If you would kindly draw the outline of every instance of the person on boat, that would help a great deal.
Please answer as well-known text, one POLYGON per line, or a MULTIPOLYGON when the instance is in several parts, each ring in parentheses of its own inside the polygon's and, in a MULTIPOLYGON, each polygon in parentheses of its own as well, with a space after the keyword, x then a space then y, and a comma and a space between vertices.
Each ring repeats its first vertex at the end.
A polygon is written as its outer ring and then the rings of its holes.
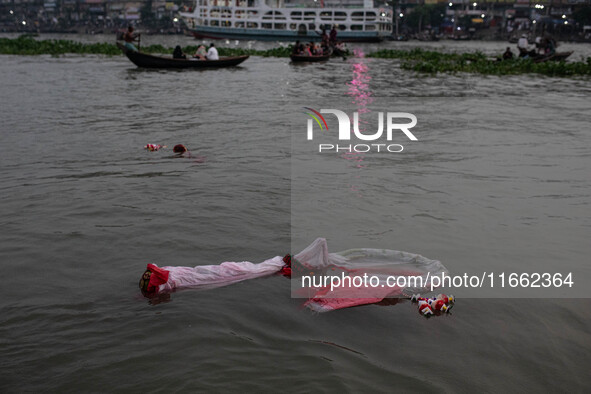
POLYGON ((183 52, 179 44, 174 48, 173 55, 173 59, 186 59, 186 55, 183 52))
POLYGON ((518 41, 517 48, 518 46, 519 53, 519 57, 523 57, 527 56, 528 52, 528 42, 527 35, 523 33, 521 37, 518 41))
POLYGON ((200 60, 206 60, 207 52, 207 51, 204 45, 199 45, 195 54, 194 57, 200 60))
POLYGON ((322 55, 326 55, 330 53, 330 48, 328 44, 323 42, 321 45, 320 52, 322 55))
POLYGON ((322 49, 320 45, 320 44, 311 43, 312 47, 312 52, 314 56, 319 56, 323 55, 322 49))
POLYGON ((313 57, 318 55, 318 50, 316 44, 312 42, 310 42, 310 51, 313 57))
POLYGON ((511 47, 507 47, 505 52, 504 52, 502 56, 503 60, 508 60, 513 59, 514 55, 510 48, 511 47))
POLYGON ((543 48, 542 41, 543 41, 541 36, 537 36, 535 39, 535 46, 537 53, 543 52, 543 48))
POLYGON ((332 30, 331 28, 329 40, 331 45, 336 45, 337 41, 337 34, 336 25, 333 25, 332 30))
POLYGON ((326 31, 326 28, 324 28, 322 29, 321 38, 322 46, 328 46, 329 44, 330 40, 329 36, 326 31))
POLYGON ((214 43, 211 43, 209 49, 207 53, 207 60, 219 60, 219 57, 218 52, 214 45, 214 43))
POLYGON ((342 42, 338 42, 333 48, 333 54, 335 54, 337 56, 344 56, 347 54, 347 50, 344 43, 342 42))
POLYGON ((305 56, 313 56, 312 50, 311 48, 311 44, 307 44, 304 49, 303 53, 301 53, 305 56))
POLYGON ((138 34, 134 33, 134 27, 130 25, 124 35, 123 38, 125 42, 125 47, 130 50, 137 52, 139 52, 137 48, 134 44, 137 40, 138 44, 140 39, 140 34, 138 34))
POLYGON ((546 39, 547 45, 546 43, 545 54, 548 55, 554 55, 556 51, 556 43, 553 38, 549 37, 546 39))
POLYGON ((292 49, 292 55, 301 55, 303 51, 303 47, 299 40, 298 39, 292 49))

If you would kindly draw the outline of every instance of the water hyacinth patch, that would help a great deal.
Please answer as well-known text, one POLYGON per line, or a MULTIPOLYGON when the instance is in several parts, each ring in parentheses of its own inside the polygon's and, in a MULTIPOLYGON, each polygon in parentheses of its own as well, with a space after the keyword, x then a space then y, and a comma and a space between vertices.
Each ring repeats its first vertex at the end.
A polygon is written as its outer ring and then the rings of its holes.
POLYGON ((463 72, 490 75, 511 75, 531 73, 562 77, 580 75, 591 75, 591 57, 585 61, 571 62, 561 62, 550 61, 537 63, 530 59, 524 59, 518 58, 510 60, 491 59, 481 52, 465 53, 444 53, 417 48, 410 50, 381 50, 368 55, 369 57, 389 59, 398 59, 402 60, 400 67, 403 69, 423 73, 450 73, 463 72))
MULTIPOLYGON (((541 63, 537 63, 530 59, 519 59, 506 60, 492 59, 482 52, 460 53, 447 53, 416 48, 411 50, 395 49, 384 49, 368 54, 367 57, 386 59, 401 59, 400 65, 401 69, 422 73, 452 73, 463 72, 490 75, 511 75, 531 73, 557 77, 564 77, 586 75, 591 75, 591 57, 585 61, 567 62, 562 61, 558 62, 550 61, 541 63)), ((67 54, 80 54, 121 55, 121 51, 112 43, 82 43, 69 40, 35 40, 31 35, 24 35, 14 39, 0 38, 0 54, 21 55, 34 55, 49 54, 55 56, 67 54)), ((264 50, 219 47, 218 51, 221 56, 236 56, 245 55, 267 57, 280 57, 285 58, 290 56, 292 49, 292 45, 264 50)), ((174 48, 169 48, 158 44, 141 46, 141 52, 155 54, 172 54, 174 48)), ((197 51, 197 45, 183 47, 184 53, 191 54, 197 51)))

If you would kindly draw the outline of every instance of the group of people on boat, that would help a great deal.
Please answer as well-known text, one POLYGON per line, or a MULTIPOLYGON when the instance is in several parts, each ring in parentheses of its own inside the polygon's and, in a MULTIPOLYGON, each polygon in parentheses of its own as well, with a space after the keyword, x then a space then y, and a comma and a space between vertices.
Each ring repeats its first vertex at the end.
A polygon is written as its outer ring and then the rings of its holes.
POLYGON ((331 50, 329 46, 327 46, 310 42, 306 44, 300 43, 300 41, 296 41, 295 45, 293 46, 292 53, 293 55, 304 56, 322 56, 330 54, 331 50))
MULTIPOLYGON (((208 50, 203 44, 198 47, 194 55, 189 59, 194 60, 219 60, 219 55, 214 43, 211 43, 208 50)), ((124 39, 126 49, 136 52, 138 52, 138 47, 135 46, 136 41, 139 44, 141 36, 139 33, 135 33, 133 26, 129 26, 127 30, 123 35, 123 41, 124 39)), ((188 57, 182 50, 181 46, 177 45, 174 49, 173 54, 173 59, 187 59, 188 57)))
POLYGON ((540 55, 545 56, 550 56, 556 53, 556 42, 552 37, 548 36, 540 36, 536 37, 535 42, 535 48, 529 49, 529 43, 528 38, 526 34, 522 34, 522 35, 518 41, 517 46, 519 53, 518 57, 525 58, 531 57, 532 58, 539 57, 540 55))
POLYGON ((292 55, 301 56, 324 56, 332 54, 342 54, 346 51, 343 43, 337 41, 337 33, 336 26, 333 26, 329 34, 324 27, 321 33, 317 33, 321 36, 321 42, 317 44, 311 41, 307 44, 299 43, 301 42, 297 40, 292 50, 292 55))
MULTIPOLYGON (((194 55, 189 59, 194 60, 219 60, 219 55, 217 49, 213 43, 211 43, 207 51, 203 44, 199 45, 194 55)), ((183 52, 181 46, 177 45, 173 52, 173 59, 188 59, 187 55, 183 52)))
MULTIPOLYGON (((551 37, 547 36, 543 37, 539 36, 535 38, 535 48, 530 48, 528 39, 526 34, 522 34, 517 43, 518 54, 516 55, 520 58, 536 58, 550 56, 554 55, 556 52, 556 41, 551 37)), ((503 61, 504 60, 514 59, 515 55, 508 46, 502 56, 503 61)))
POLYGON ((552 37, 548 36, 544 37, 538 36, 535 41, 535 45, 537 52, 546 55, 551 55, 555 54, 557 45, 556 41, 552 37))

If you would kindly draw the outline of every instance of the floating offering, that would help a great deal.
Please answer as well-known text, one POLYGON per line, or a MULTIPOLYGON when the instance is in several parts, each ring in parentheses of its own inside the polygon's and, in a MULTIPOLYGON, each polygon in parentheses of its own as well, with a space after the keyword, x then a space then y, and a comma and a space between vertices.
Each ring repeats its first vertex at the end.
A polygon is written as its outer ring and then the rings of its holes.
POLYGON ((433 310, 432 308, 427 301, 423 300, 420 300, 418 304, 419 304, 418 308, 420 313, 425 316, 429 316, 433 315, 433 310))
POLYGON ((418 303, 418 309, 421 314, 426 317, 443 313, 449 313, 455 302, 455 297, 452 295, 438 294, 436 297, 426 298, 421 297, 420 294, 415 294, 410 298, 413 303, 418 303))
POLYGON ((178 144, 173 147, 173 152, 178 154, 182 154, 189 151, 188 150, 183 144, 178 144))
POLYGON ((167 147, 162 145, 156 144, 148 144, 143 148, 151 151, 157 151, 162 148, 166 148, 167 147))
POLYGON ((149 297, 188 288, 201 289, 225 286, 246 280, 278 274, 291 278, 296 294, 301 292, 306 300, 304 306, 318 312, 323 312, 380 302, 387 298, 408 298, 407 293, 417 294, 411 297, 412 302, 419 302, 419 311, 426 316, 448 311, 453 302, 453 298, 442 294, 431 298, 420 298, 417 291, 430 291, 432 284, 428 278, 449 272, 438 260, 431 260, 419 255, 399 251, 383 249, 353 249, 337 253, 329 253, 326 239, 319 238, 297 255, 276 256, 257 264, 245 261, 237 262, 224 262, 218 265, 209 265, 192 267, 170 266, 159 267, 155 264, 149 264, 140 281, 139 286, 145 296, 149 297))

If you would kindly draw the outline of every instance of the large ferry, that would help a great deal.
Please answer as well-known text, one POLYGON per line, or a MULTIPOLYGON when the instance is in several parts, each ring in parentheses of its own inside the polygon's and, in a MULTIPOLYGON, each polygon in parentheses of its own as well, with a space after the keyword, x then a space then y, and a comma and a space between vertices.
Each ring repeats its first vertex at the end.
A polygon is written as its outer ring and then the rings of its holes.
POLYGON ((192 13, 179 13, 191 33, 197 38, 262 40, 275 41, 301 41, 320 40, 322 28, 328 32, 336 25, 338 40, 350 42, 372 42, 379 41, 392 34, 392 9, 387 7, 375 8, 372 0, 205 0, 197 0, 192 13))

